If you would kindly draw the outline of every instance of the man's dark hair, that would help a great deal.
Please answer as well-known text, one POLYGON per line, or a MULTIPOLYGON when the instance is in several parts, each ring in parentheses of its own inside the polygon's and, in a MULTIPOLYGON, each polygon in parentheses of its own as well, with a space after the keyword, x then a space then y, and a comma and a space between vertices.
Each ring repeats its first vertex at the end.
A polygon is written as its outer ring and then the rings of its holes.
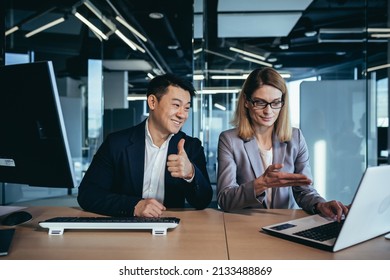
POLYGON ((166 93, 169 86, 173 86, 181 88, 189 92, 192 98, 195 94, 195 90, 192 83, 173 74, 169 73, 166 74, 154 77, 150 82, 147 89, 147 96, 153 94, 156 96, 158 100, 166 93))

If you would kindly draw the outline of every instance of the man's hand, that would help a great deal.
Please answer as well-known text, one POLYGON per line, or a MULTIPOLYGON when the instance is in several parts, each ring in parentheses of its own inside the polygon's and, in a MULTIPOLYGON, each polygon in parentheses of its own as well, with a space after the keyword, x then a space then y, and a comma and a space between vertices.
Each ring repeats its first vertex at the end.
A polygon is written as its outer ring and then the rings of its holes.
POLYGON ((311 180, 303 174, 298 174, 292 173, 280 172, 280 169, 284 166, 281 164, 273 164, 268 167, 263 174, 255 180, 254 185, 256 195, 259 195, 263 192, 268 188, 278 187, 299 186, 311 185, 311 180))
POLYGON ((143 199, 145 200, 140 200, 137 204, 134 209, 134 216, 143 217, 158 217, 162 215, 162 212, 166 210, 165 206, 163 205, 155 199, 143 199))
POLYGON ((194 174, 194 168, 192 164, 189 160, 184 148, 185 139, 181 139, 178 144, 178 154, 172 154, 168 156, 167 164, 168 168, 168 171, 171 173, 172 177, 182 178, 188 180, 192 178, 194 174))

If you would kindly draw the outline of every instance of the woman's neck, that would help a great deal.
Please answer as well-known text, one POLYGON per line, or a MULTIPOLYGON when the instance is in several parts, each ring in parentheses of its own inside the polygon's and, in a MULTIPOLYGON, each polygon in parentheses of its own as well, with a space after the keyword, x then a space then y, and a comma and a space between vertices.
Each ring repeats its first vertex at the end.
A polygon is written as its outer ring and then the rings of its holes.
POLYGON ((270 150, 272 147, 272 127, 270 127, 266 129, 260 129, 255 131, 255 136, 258 146, 261 150, 270 150))

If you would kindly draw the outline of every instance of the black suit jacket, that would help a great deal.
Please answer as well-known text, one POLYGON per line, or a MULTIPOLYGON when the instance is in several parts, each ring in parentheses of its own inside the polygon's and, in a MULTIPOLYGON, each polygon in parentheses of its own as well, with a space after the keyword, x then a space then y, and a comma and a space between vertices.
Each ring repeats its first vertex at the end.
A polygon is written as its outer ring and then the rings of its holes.
MULTIPOLYGON (((100 146, 80 184, 78 192, 78 202, 84 210, 110 216, 132 216, 136 204, 142 199, 145 152, 145 130, 146 120, 136 126, 110 134, 100 146)), ((208 206, 212 198, 212 190, 206 167, 206 162, 203 148, 199 139, 191 137, 180 131, 171 138, 168 149, 168 155, 178 153, 177 146, 180 139, 185 138, 184 148, 189 159, 195 167, 195 176, 191 184, 180 178, 174 178, 165 168, 165 194, 164 205, 168 208, 185 208, 185 199, 193 208, 202 209, 208 206)))

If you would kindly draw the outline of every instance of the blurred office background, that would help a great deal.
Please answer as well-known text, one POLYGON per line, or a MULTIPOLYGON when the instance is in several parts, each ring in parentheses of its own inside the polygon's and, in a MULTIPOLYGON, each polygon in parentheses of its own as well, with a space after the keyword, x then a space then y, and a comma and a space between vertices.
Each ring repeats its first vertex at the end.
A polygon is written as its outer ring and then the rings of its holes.
MULTIPOLYGON (((189 120, 183 130, 188 134, 199 138, 204 145, 210 177, 214 186, 216 179, 218 135, 224 130, 231 128, 230 123, 240 88, 247 74, 257 67, 271 66, 278 70, 286 80, 290 92, 292 125, 302 129, 309 147, 315 186, 325 198, 350 203, 365 167, 389 163, 389 53, 390 47, 389 0, 187 0, 88 0, 82 1, 60 0, 6 0, 0 2, 0 39, 2 54, 0 65, 47 60, 53 61, 75 173, 79 182, 96 150, 108 133, 139 123, 148 116, 145 94, 148 81, 155 75, 172 72, 193 81, 197 90, 189 120)), ((11 204, 62 196, 76 197, 77 189, 37 187, 2 182, 1 204, 11 204)))

